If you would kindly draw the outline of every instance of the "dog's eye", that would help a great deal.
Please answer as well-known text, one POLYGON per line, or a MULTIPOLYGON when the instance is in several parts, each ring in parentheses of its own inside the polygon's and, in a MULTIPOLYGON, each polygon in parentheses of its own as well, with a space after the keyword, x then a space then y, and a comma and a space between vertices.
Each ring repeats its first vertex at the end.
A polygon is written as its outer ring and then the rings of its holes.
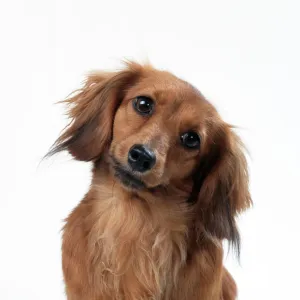
POLYGON ((195 149, 200 147, 200 139, 199 135, 195 132, 194 131, 190 131, 181 135, 181 142, 184 147, 192 149, 195 149))
POLYGON ((133 104, 135 110, 142 115, 149 115, 153 112, 154 106, 154 102, 151 98, 144 96, 138 96, 138 97, 134 99, 133 104))

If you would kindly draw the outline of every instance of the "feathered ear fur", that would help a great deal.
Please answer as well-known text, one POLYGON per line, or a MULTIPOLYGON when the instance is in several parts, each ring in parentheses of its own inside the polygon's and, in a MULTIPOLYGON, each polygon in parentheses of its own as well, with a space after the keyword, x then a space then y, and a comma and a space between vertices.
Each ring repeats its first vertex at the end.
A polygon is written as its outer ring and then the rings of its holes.
POLYGON ((248 173, 247 162, 243 150, 243 146, 239 138, 228 124, 222 123, 215 132, 212 144, 212 148, 206 156, 202 158, 201 164, 195 179, 195 187, 199 189, 197 204, 199 206, 200 216, 198 230, 203 231, 212 237, 219 239, 227 239, 235 248, 239 255, 240 245, 240 238, 235 219, 236 215, 251 206, 252 202, 248 185, 248 173))
POLYGON ((122 71, 113 73, 94 73, 89 75, 83 88, 77 91, 75 95, 64 101, 69 107, 68 114, 71 120, 70 124, 66 128, 62 134, 57 140, 47 155, 50 156, 56 153, 67 149, 71 155, 78 160, 89 161, 99 158, 110 142, 112 137, 112 130, 114 115, 123 98, 127 88, 136 82, 140 76, 142 71, 142 66, 135 63, 129 62, 126 69, 122 71))

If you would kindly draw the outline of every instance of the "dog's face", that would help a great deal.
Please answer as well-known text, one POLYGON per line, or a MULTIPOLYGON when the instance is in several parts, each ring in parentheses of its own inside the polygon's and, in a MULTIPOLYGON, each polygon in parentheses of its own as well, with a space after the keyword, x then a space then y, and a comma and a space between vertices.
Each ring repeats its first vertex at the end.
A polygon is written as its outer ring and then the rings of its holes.
POLYGON ((135 189, 148 188, 153 188, 161 185, 166 186, 175 181, 179 181, 187 178, 193 173, 206 146, 206 133, 207 119, 211 117, 213 110, 211 106, 196 89, 187 83, 165 72, 154 71, 146 74, 142 80, 138 82, 126 92, 116 112, 114 119, 112 141, 110 148, 111 161, 117 176, 125 186, 135 189))
POLYGON ((113 73, 96 73, 89 76, 85 86, 74 96, 66 100, 70 107, 69 114, 71 122, 55 144, 49 155, 67 149, 77 160, 93 161, 97 167, 99 161, 104 161, 110 165, 110 176, 114 175, 120 184, 127 189, 151 193, 159 187, 181 186, 186 188, 186 181, 191 188, 189 192, 193 201, 193 212, 198 216, 195 227, 199 226, 212 237, 225 238, 238 245, 238 234, 234 218, 237 213, 246 209, 252 203, 248 188, 248 178, 247 165, 240 141, 229 125, 222 120, 213 106, 191 85, 167 72, 159 71, 150 66, 143 66, 130 62, 125 70, 113 73))

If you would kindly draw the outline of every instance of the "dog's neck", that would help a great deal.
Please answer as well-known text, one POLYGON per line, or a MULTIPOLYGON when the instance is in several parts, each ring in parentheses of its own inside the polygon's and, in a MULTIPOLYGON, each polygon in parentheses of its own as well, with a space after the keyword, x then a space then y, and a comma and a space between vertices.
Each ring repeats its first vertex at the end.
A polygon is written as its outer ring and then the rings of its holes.
MULTIPOLYGON (((118 179, 115 178, 111 171, 109 163, 105 160, 101 160, 94 165, 93 174, 92 186, 91 190, 94 190, 96 194, 95 196, 100 201, 103 199, 111 199, 111 201, 115 201, 117 206, 125 208, 128 204, 132 208, 138 209, 138 212, 142 214, 146 213, 155 218, 155 222, 159 221, 157 218, 161 216, 161 220, 158 224, 168 221, 173 223, 172 219, 176 219, 187 220, 189 213, 189 205, 187 201, 193 186, 187 181, 184 185, 173 183, 167 186, 153 189, 138 190, 138 191, 128 189, 121 184, 118 179)), ((188 224, 184 222, 182 225, 188 226, 188 224)), ((147 220, 150 221, 151 218, 147 220)))

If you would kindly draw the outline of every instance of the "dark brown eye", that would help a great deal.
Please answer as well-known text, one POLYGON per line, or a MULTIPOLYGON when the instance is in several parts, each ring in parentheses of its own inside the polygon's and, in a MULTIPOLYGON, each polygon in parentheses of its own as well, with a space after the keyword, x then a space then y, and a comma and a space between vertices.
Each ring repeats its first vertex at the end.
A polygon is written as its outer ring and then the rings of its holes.
POLYGON ((134 99, 133 104, 134 108, 139 114, 144 115, 149 115, 153 112, 154 106, 154 102, 151 98, 144 96, 138 96, 138 97, 134 99))
POLYGON ((198 149, 200 146, 200 139, 199 135, 195 132, 193 131, 189 131, 191 132, 187 132, 181 135, 181 142, 184 147, 191 149, 198 149))

